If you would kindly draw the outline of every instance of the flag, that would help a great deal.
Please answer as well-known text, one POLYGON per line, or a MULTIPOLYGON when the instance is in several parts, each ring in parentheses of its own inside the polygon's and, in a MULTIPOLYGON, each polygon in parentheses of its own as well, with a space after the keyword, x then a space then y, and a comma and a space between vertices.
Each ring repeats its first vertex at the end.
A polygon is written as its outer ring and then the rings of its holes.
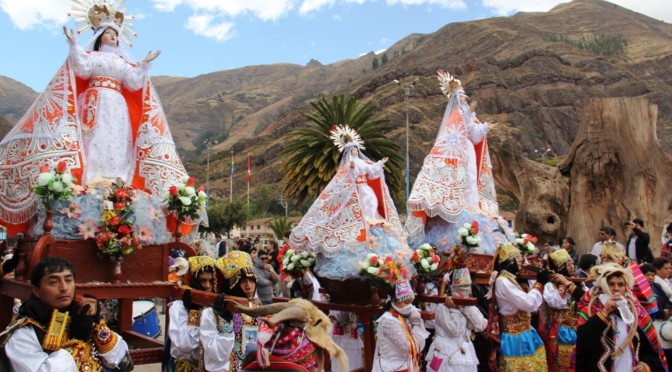
POLYGON ((251 158, 248 153, 247 171, 247 183, 249 184, 251 180, 251 158))

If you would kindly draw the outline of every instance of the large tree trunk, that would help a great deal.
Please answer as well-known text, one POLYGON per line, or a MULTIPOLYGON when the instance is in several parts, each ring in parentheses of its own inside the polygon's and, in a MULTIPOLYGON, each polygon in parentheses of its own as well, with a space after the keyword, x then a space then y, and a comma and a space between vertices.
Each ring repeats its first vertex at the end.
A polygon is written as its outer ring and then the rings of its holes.
POLYGON ((495 138, 491 141, 493 167, 498 188, 515 196, 521 203, 516 217, 515 230, 539 236, 543 240, 558 240, 565 236, 572 236, 578 244, 578 251, 582 253, 589 252, 597 238, 598 229, 603 226, 613 226, 618 232, 617 239, 624 243, 626 239, 623 222, 638 217, 645 221, 645 228, 651 235, 651 248, 655 254, 660 250, 659 237, 672 197, 669 187, 672 180, 672 168, 667 157, 657 143, 656 130, 657 107, 642 98, 597 98, 585 100, 582 122, 569 154, 557 169, 527 159, 521 152, 515 141, 503 136, 499 139, 495 138))

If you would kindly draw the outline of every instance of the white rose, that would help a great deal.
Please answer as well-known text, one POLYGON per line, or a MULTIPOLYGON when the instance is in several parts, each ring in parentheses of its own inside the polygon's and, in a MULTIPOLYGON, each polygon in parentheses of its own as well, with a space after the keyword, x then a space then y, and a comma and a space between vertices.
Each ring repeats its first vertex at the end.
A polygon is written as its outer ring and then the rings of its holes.
POLYGON ((207 193, 206 195, 205 191, 199 191, 198 196, 198 197, 203 199, 207 198, 207 193))
POLYGON ((361 263, 360 261, 361 268, 365 270, 367 270, 370 266, 368 262, 369 261, 362 261, 361 263))
POLYGON ((468 234, 468 230, 465 228, 462 228, 458 229, 458 234, 461 236, 467 236, 468 234))
POLYGON ((37 182, 39 186, 44 186, 48 184, 54 177, 51 173, 40 173, 38 177, 38 178, 37 182))
POLYGON ((427 243, 425 243, 423 244, 418 247, 418 250, 429 250, 431 249, 431 245, 427 243))
POLYGON ((295 250, 291 249, 290 249, 286 251, 286 254, 290 255, 294 255, 295 254, 295 250))
POLYGON ((59 182, 60 181, 55 181, 48 187, 52 190, 59 193, 63 191, 64 186, 63 183, 59 182))
POLYGON ((430 265, 427 260, 427 259, 424 258, 420 260, 420 263, 423 268, 426 269, 430 267, 430 265))
POLYGON ((61 181, 66 184, 68 184, 72 183, 73 179, 73 176, 69 173, 65 173, 61 175, 61 181))
POLYGON ((433 263, 430 267, 432 271, 436 270, 438 267, 438 263, 433 263))
POLYGON ((184 189, 186 194, 191 196, 196 195, 195 188, 193 187, 185 187, 184 189))
POLYGON ((467 243, 471 244, 472 245, 478 244, 480 239, 478 237, 474 236, 468 236, 466 239, 467 243))
POLYGON ((183 196, 180 196, 179 198, 181 202, 184 206, 188 206, 192 204, 192 202, 191 198, 183 196))
POLYGON ((294 269, 295 266, 294 263, 290 263, 290 264, 286 266, 286 270, 290 271, 294 269))
POLYGON ((463 226, 463 228, 469 229, 471 226, 472 225, 468 223, 464 223, 463 226))
POLYGON ((289 260, 288 258, 284 258, 282 262, 283 264, 283 266, 287 266, 289 264, 289 260))
POLYGON ((366 269, 369 274, 373 274, 373 275, 377 274, 378 270, 378 268, 374 267, 370 267, 366 269))
POLYGON ((290 257, 290 261, 295 262, 299 260, 300 260, 300 256, 298 255, 294 255, 290 257))
POLYGON ((306 260, 300 260, 301 265, 305 267, 309 267, 310 265, 310 263, 306 260))
POLYGON ((309 253, 306 251, 302 251, 301 254, 302 257, 304 258, 308 257, 309 253))

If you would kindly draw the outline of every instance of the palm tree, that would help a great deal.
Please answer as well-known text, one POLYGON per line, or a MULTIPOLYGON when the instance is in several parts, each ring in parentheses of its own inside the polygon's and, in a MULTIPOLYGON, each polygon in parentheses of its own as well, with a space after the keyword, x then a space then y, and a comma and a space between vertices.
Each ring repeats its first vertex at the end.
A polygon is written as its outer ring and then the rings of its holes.
POLYGON ((298 205, 307 198, 315 198, 336 173, 341 155, 329 137, 330 130, 333 125, 346 124, 357 130, 365 144, 366 149, 364 153, 373 160, 378 160, 388 156, 389 160, 385 169, 386 179, 392 195, 397 195, 401 190, 402 181, 401 172, 403 160, 399 146, 383 134, 388 119, 372 119, 375 113, 375 108, 371 103, 361 104, 356 97, 332 96, 331 102, 323 96, 319 100, 309 103, 317 112, 302 112, 301 114, 310 120, 305 126, 291 131, 289 143, 282 152, 288 158, 281 168, 286 186, 284 190, 287 196, 295 199, 298 205))
POLYGON ((291 231, 292 224, 287 218, 283 216, 284 217, 275 217, 269 224, 269 226, 274 233, 277 238, 282 239, 286 231, 291 231))

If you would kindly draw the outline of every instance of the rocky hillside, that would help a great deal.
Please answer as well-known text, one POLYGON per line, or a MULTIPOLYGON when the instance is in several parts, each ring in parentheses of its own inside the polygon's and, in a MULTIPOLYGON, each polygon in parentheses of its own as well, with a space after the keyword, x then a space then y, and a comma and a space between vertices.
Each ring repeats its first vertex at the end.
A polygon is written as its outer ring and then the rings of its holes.
MULTIPOLYGON (((549 148, 559 157, 567 153, 575 137, 585 97, 642 96, 659 106, 658 138, 666 152, 672 151, 672 76, 669 72, 672 64, 672 26, 601 0, 573 0, 544 13, 520 13, 513 16, 450 24, 431 34, 408 36, 386 51, 387 62, 372 70, 374 57, 381 61, 384 57, 372 54, 327 65, 312 61, 305 66, 286 64, 255 66, 217 72, 192 78, 157 77, 153 79, 164 105, 174 137, 191 173, 201 179, 205 178, 206 153, 203 141, 211 137, 219 142, 210 151, 210 184, 215 196, 228 198, 231 153, 236 161, 235 198, 244 196, 246 155, 251 154, 253 166, 253 194, 259 184, 269 184, 272 194, 280 195, 282 175, 278 171, 282 161, 280 152, 287 140, 286 133, 303 122, 299 112, 311 109, 307 103, 321 95, 352 94, 377 105, 380 117, 389 119, 388 135, 403 146, 405 142, 405 118, 407 107, 410 120, 411 174, 416 175, 433 141, 446 101, 438 89, 435 73, 441 67, 459 76, 468 93, 479 102, 478 114, 481 119, 500 123, 491 135, 502 141, 516 141, 531 158, 549 148), (406 106, 404 89, 393 83, 395 78, 405 86, 418 79, 406 106)), ((9 107, 4 94, 7 79, 0 79, 0 108, 9 107)), ((21 95, 26 108, 35 96, 15 89, 14 99, 21 95)), ((12 123, 19 117, 15 109, 11 115, 0 113, 12 123)))

